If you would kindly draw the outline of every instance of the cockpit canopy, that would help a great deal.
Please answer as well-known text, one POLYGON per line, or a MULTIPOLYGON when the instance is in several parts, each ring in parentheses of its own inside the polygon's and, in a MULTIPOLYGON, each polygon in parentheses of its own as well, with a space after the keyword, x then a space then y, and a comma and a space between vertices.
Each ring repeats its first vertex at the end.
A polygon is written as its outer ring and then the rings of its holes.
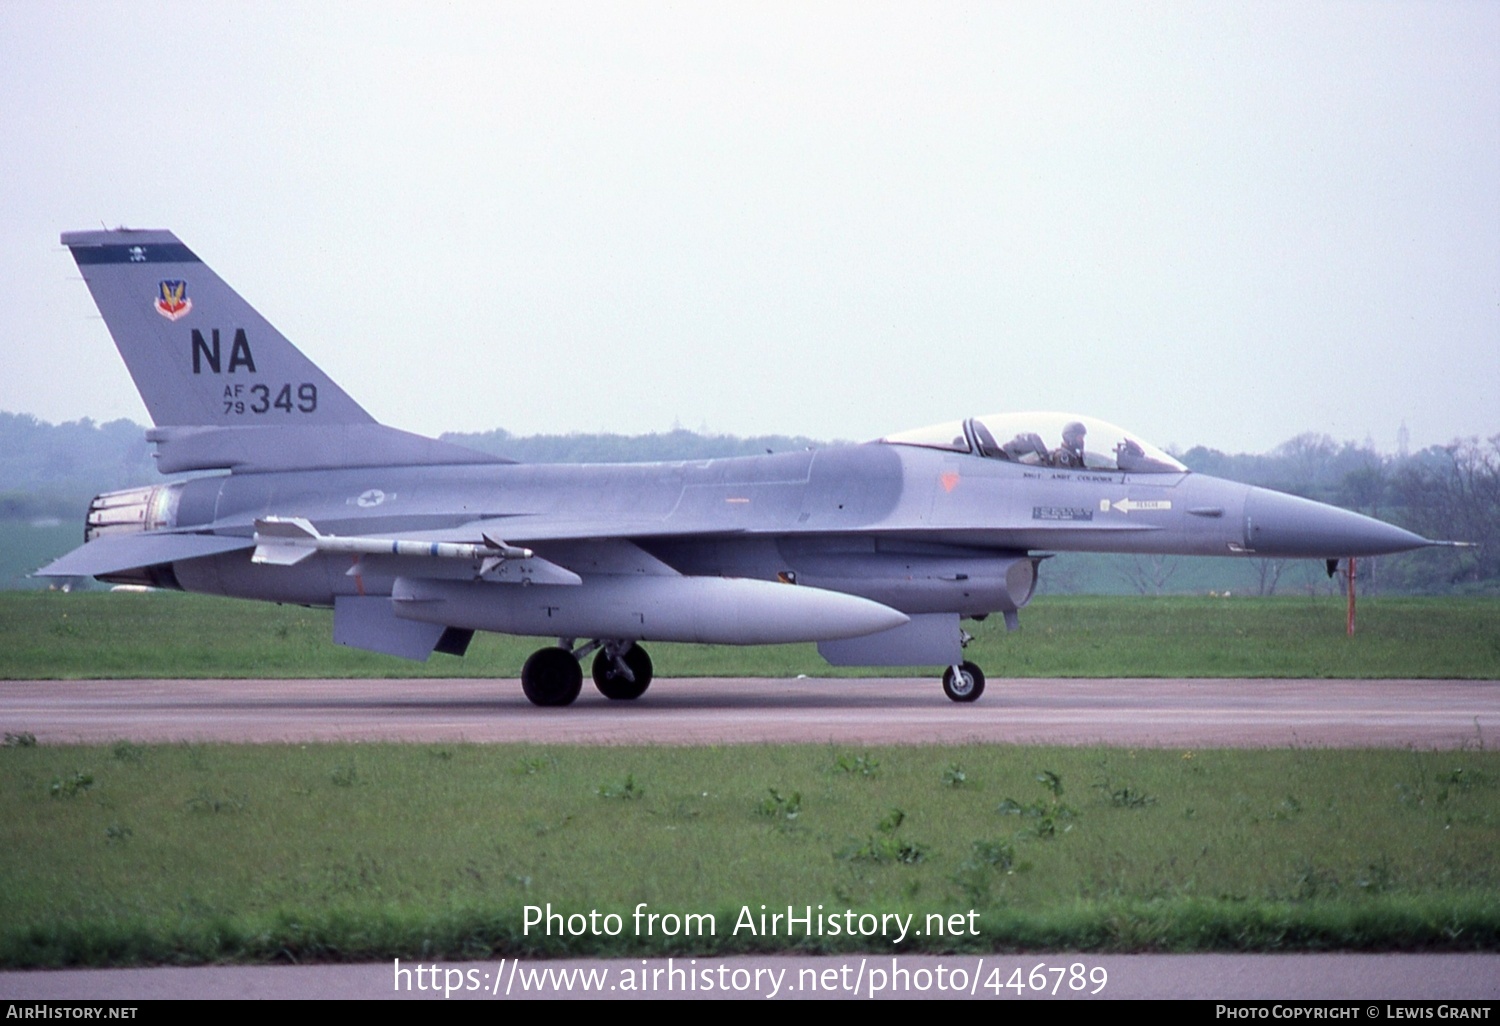
POLYGON ((1024 412, 987 415, 894 434, 879 440, 884 443, 926 447, 1035 466, 1135 473, 1187 473, 1187 468, 1161 450, 1113 424, 1093 418, 1053 412, 1024 412))

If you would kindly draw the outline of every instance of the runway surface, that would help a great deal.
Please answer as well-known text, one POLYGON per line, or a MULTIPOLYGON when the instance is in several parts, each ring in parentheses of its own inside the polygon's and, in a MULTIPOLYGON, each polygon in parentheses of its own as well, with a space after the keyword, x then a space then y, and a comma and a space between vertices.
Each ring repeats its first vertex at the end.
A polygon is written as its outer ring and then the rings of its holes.
POLYGON ((557 710, 531 707, 515 680, 236 680, 0 681, 0 731, 33 733, 41 743, 170 742, 178 741, 291 742, 354 740, 646 744, 698 744, 832 742, 873 744, 985 742, 1148 747, 1478 747, 1500 739, 1500 681, 1187 679, 1083 679, 994 681, 978 703, 948 702, 935 679, 817 680, 661 679, 637 702, 611 702, 588 685, 575 705, 557 710))

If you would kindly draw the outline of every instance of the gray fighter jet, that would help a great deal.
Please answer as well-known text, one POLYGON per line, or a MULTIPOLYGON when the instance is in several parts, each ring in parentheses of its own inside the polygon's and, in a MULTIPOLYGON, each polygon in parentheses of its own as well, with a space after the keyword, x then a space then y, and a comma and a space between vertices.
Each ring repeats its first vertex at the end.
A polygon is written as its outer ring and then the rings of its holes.
POLYGON ((162 473, 226 471, 98 495, 89 509, 84 545, 39 572, 333 609, 334 642, 423 661, 434 651, 462 656, 476 629, 558 640, 529 657, 520 675, 526 696, 538 706, 568 705, 580 694, 585 655, 598 689, 610 699, 635 700, 648 688, 654 668, 641 642, 658 640, 743 645, 812 641, 833 665, 946 667, 942 688, 953 701, 974 701, 985 688, 981 670, 963 659, 964 619, 1000 614, 1011 628, 1033 594, 1044 553, 1078 551, 1339 559, 1397 552, 1436 543, 1392 525, 1327 505, 1195 473, 1133 433, 1084 417, 1037 412, 973 417, 861 444, 755 457, 629 465, 524 465, 379 424, 168 231, 115 230, 63 234, 154 421, 149 433, 162 473))

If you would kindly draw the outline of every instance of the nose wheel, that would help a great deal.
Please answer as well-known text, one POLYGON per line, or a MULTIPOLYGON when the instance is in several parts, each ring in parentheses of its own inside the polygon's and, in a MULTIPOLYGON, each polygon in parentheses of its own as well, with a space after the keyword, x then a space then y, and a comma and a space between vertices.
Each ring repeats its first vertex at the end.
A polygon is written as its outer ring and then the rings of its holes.
POLYGON ((592 666, 592 676, 597 689, 607 698, 613 700, 633 700, 641 696, 650 685, 653 675, 653 666, 650 657, 639 644, 623 643, 628 648, 613 642, 605 644, 594 658, 592 666))
POLYGON ((974 702, 984 693, 985 678, 983 673, 977 665, 966 661, 959 665, 950 666, 945 670, 942 680, 943 690, 949 699, 956 702, 974 702))

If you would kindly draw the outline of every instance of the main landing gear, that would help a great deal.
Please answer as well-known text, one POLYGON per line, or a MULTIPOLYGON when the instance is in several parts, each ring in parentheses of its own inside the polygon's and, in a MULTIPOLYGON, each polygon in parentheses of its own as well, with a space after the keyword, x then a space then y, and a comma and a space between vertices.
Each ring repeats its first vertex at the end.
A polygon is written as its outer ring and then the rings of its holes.
POLYGON ((551 647, 538 650, 529 657, 523 667, 521 677, 523 691, 531 704, 546 707, 570 705, 578 696, 582 685, 582 672, 578 661, 568 649, 563 647, 551 647))
POLYGON ((597 689, 607 698, 613 700, 632 700, 641 696, 650 685, 653 675, 653 666, 650 657, 640 645, 628 642, 607 642, 596 655, 592 665, 592 676, 597 689))
POLYGON ((598 649, 592 665, 592 677, 599 691, 610 700, 632 700, 641 696, 650 685, 653 675, 653 665, 645 649, 632 641, 596 640, 575 649, 572 639, 560 639, 559 646, 540 649, 529 657, 522 669, 521 678, 523 692, 532 704, 544 707, 559 707, 571 704, 580 694, 582 686, 581 658, 598 649))

